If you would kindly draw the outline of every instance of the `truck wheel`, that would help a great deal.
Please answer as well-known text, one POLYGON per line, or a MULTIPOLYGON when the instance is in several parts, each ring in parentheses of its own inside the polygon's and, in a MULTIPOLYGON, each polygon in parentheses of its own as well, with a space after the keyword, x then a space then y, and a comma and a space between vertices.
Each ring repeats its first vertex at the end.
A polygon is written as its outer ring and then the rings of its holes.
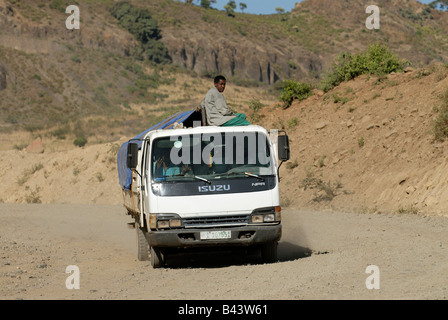
POLYGON ((165 264, 165 258, 164 254, 160 248, 150 246, 150 261, 153 268, 159 268, 164 266, 165 264))
POLYGON ((144 233, 144 232, 140 227, 140 226, 137 222, 135 225, 137 240, 137 250, 138 260, 141 261, 148 261, 149 259, 149 245, 144 233))
POLYGON ((263 262, 268 263, 273 263, 278 261, 277 253, 278 241, 274 241, 264 244, 261 249, 261 253, 263 262))

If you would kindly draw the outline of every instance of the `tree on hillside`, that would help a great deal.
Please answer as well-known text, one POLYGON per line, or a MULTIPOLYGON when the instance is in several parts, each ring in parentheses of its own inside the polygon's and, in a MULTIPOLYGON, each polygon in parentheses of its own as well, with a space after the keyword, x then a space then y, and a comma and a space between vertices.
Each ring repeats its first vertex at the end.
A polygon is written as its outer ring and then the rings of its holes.
POLYGON ((284 9, 280 7, 276 7, 275 9, 278 14, 281 14, 285 12, 285 10, 284 9))
POLYGON ((204 8, 206 8, 206 9, 211 7, 211 3, 216 3, 216 0, 201 0, 200 2, 200 6, 204 8))
POLYGON ((161 37, 161 33, 159 27, 158 29, 157 21, 152 18, 150 12, 145 9, 140 9, 131 5, 130 3, 126 2, 118 2, 112 9, 112 15, 119 21, 120 25, 126 29, 137 38, 140 42, 145 43, 152 39, 159 40, 161 37))
POLYGON ((244 3, 239 3, 240 10, 243 12, 247 7, 248 6, 244 3))
POLYGON ((441 8, 439 9, 444 10, 446 11, 448 8, 448 0, 435 0, 437 1, 433 1, 427 5, 435 9, 441 8))
POLYGON ((152 18, 150 13, 148 10, 135 7, 127 2, 117 2, 111 9, 112 16, 116 18, 121 26, 134 36, 141 43, 141 48, 137 49, 134 51, 139 57, 146 56, 151 61, 155 63, 170 63, 171 59, 165 46, 160 40, 162 38, 161 33, 156 20, 152 18))
POLYGON ((228 16, 234 17, 235 16, 234 12, 235 14, 236 5, 235 1, 232 0, 228 2, 227 5, 224 6, 225 11, 227 12, 228 16))
POLYGON ((193 0, 185 0, 185 3, 188 4, 192 4, 193 2, 193 0))

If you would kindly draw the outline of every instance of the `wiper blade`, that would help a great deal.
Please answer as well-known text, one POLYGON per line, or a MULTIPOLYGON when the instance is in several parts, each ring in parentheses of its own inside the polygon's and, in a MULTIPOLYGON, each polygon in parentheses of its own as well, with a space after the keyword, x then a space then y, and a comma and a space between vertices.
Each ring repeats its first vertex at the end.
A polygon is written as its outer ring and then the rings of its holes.
POLYGON ((266 180, 262 177, 258 175, 253 174, 249 172, 232 172, 228 173, 224 173, 217 176, 215 177, 220 178, 224 176, 237 175, 242 175, 242 174, 246 176, 247 177, 253 177, 258 179, 262 181, 264 181, 266 180))
POLYGON ((194 176, 194 178, 202 181, 208 183, 206 184, 211 184, 211 180, 210 182, 209 180, 202 177, 196 176, 194 176))
POLYGON ((266 180, 262 177, 258 175, 253 174, 249 172, 244 172, 245 176, 248 176, 256 178, 262 181, 264 181, 266 180))
POLYGON ((228 173, 223 173, 215 174, 214 177, 219 178, 224 177, 222 176, 238 175, 244 174, 244 172, 232 172, 228 173))

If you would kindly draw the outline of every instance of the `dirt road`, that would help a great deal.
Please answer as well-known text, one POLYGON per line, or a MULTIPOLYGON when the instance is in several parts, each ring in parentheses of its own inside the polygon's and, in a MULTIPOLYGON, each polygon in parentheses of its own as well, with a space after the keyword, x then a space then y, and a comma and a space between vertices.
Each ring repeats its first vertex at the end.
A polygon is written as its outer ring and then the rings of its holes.
POLYGON ((238 256, 227 254, 187 255, 171 260, 170 267, 153 270, 148 262, 139 262, 136 258, 135 230, 127 228, 126 223, 131 221, 121 206, 0 204, 0 299, 250 299, 448 299, 448 219, 444 217, 429 217, 414 215, 351 214, 336 212, 319 212, 289 209, 283 211, 283 236, 279 248, 279 263, 262 264, 257 254, 238 256), (78 266, 80 275, 80 289, 67 289, 66 280, 70 276, 65 269, 71 265, 78 266), (379 289, 366 289, 366 278, 375 276, 379 289), (366 268, 371 265, 378 266, 377 272, 366 274, 366 268))

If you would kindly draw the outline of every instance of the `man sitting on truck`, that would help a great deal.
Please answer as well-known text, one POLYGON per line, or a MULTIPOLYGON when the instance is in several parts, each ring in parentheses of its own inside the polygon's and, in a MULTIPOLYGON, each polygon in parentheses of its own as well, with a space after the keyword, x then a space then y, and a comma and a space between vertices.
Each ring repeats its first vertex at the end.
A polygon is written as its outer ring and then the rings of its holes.
POLYGON ((214 87, 209 90, 200 105, 203 108, 205 108, 207 121, 208 125, 217 126, 244 126, 252 124, 246 120, 246 115, 242 113, 233 113, 228 106, 225 99, 223 93, 225 89, 226 83, 226 79, 223 75, 219 75, 214 78, 214 87))

